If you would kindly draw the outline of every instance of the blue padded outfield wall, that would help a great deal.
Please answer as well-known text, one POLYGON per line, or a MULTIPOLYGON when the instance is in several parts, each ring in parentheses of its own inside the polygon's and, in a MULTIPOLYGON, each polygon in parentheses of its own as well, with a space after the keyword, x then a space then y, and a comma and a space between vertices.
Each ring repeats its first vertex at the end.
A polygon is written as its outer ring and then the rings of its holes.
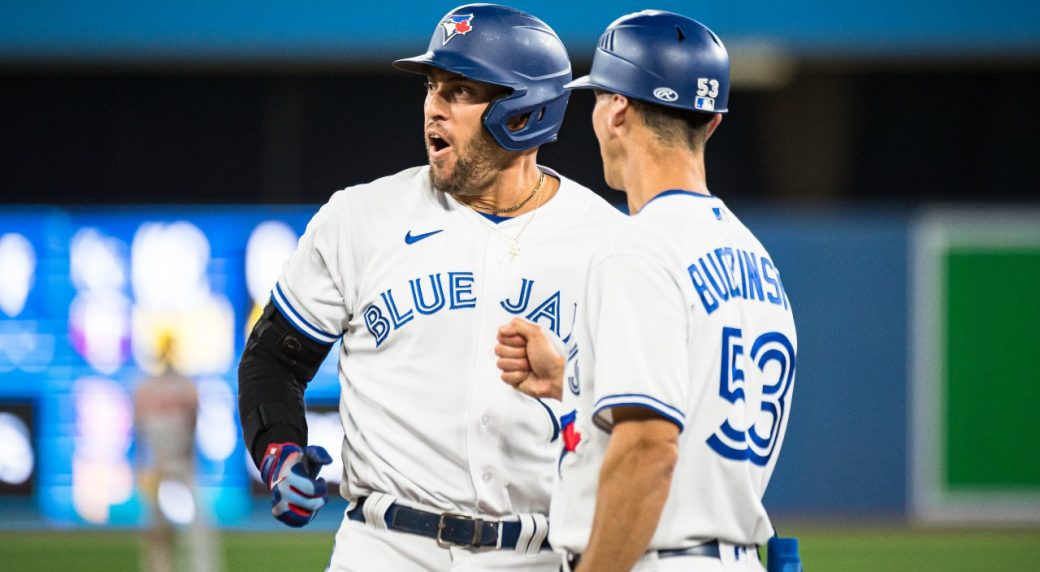
MULTIPOLYGON (((159 63, 170 60, 341 61, 379 60, 410 54, 427 42, 437 18, 463 2, 295 2, 288 0, 204 2, 200 0, 138 0, 131 2, 105 2, 98 0, 5 0, 0 3, 0 59, 159 63)), ((816 57, 889 55, 894 56, 1030 54, 1040 53, 1040 2, 962 0, 956 1, 902 0, 828 2, 823 0, 751 1, 692 4, 682 0, 659 0, 652 7, 685 13, 706 23, 730 43, 763 44, 799 55, 816 57)), ((519 0, 508 4, 537 14, 555 28, 577 59, 589 59, 598 34, 617 16, 649 7, 645 1, 601 0, 592 12, 581 2, 519 0)))
MULTIPOLYGON (((201 208, 4 208, 0 215, 0 419, 9 431, 21 432, 35 462, 27 466, 24 459, 0 459, 0 466, 28 469, 24 481, 0 483, 0 497, 30 499, 51 523, 133 525, 142 519, 142 502, 132 483, 136 454, 130 401, 133 389, 154 361, 155 340, 168 333, 201 340, 184 366, 198 383, 202 400, 196 450, 199 463, 199 485, 208 508, 226 525, 242 525, 256 500, 239 434, 235 398, 237 361, 250 323, 315 207, 255 207, 201 208)), ((747 224, 756 231, 780 268, 795 311, 799 335, 797 386, 787 441, 766 501, 776 514, 800 517, 899 517, 907 515, 907 251, 909 215, 888 213, 807 213, 737 209, 747 224)), ((336 368, 330 359, 308 391, 312 437, 335 451, 338 447, 336 368)))
POLYGON ((903 514, 907 503, 908 306, 908 239, 912 216, 904 212, 869 211, 853 213, 753 212, 741 218, 757 234, 783 272, 784 285, 791 298, 799 337, 798 367, 794 402, 783 452, 766 497, 767 507, 780 513, 819 516, 891 517, 903 514))

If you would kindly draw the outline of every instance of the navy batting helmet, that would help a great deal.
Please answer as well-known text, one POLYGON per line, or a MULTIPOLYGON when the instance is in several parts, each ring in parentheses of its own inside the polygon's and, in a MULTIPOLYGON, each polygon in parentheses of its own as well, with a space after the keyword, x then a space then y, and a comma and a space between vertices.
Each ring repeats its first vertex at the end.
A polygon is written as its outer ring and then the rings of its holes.
POLYGON ((592 88, 616 93, 653 104, 699 112, 727 113, 729 89, 729 57, 720 39, 709 29, 695 20, 667 11, 647 10, 621 17, 608 26, 600 38, 590 74, 568 84, 567 89, 592 88))
POLYGON ((554 31, 538 18, 512 8, 490 4, 470 4, 456 8, 445 15, 434 32, 427 51, 420 56, 394 61, 395 68, 423 74, 431 67, 459 74, 470 79, 510 88, 512 92, 490 104, 483 116, 484 125, 500 146, 511 151, 521 151, 555 140, 563 120, 570 93, 564 87, 572 78, 570 61, 564 45, 554 31), (511 117, 529 114, 526 124, 515 132, 506 125, 511 117))

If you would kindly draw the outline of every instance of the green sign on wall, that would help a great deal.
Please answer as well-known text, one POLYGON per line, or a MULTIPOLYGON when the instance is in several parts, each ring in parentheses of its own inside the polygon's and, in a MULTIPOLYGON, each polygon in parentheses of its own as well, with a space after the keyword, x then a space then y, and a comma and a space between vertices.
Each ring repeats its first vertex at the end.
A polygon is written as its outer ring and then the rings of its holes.
POLYGON ((946 256, 947 325, 945 390, 947 396, 945 412, 947 428, 945 433, 947 484, 953 490, 985 490, 1007 488, 1040 489, 1040 458, 1037 447, 1029 444, 1040 437, 1040 244, 1033 248, 1015 249, 1011 248, 951 249, 946 256))
POLYGON ((1004 522, 1040 522, 1040 455, 1034 441, 1040 437, 1040 212, 1014 212, 943 210, 930 212, 918 221, 911 260, 913 369, 911 377, 911 498, 915 517, 927 521, 1004 522))

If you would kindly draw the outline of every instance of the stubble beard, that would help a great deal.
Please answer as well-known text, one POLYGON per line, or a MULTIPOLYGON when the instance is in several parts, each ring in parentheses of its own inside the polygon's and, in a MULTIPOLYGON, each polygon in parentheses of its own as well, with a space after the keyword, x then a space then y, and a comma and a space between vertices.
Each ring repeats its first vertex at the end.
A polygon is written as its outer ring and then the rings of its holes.
POLYGON ((457 153, 452 174, 448 176, 440 174, 428 152, 428 160, 430 165, 429 176, 432 186, 439 191, 458 197, 471 197, 483 195, 499 176, 511 159, 509 152, 499 146, 484 129, 480 129, 477 136, 466 146, 464 153, 457 153))

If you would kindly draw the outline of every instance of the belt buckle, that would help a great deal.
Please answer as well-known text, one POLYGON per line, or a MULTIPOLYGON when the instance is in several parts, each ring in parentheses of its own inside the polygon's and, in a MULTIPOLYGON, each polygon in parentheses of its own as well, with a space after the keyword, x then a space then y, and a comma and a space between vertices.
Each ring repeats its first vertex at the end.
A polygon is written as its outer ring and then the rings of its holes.
POLYGON ((438 546, 442 548, 449 548, 452 546, 468 546, 476 548, 480 547, 483 534, 482 530, 484 521, 482 519, 459 513, 445 512, 440 515, 438 520, 437 531, 435 537, 438 546), (443 532, 446 527, 445 520, 448 517, 466 521, 474 522, 473 537, 469 544, 465 544, 443 539, 443 532))

